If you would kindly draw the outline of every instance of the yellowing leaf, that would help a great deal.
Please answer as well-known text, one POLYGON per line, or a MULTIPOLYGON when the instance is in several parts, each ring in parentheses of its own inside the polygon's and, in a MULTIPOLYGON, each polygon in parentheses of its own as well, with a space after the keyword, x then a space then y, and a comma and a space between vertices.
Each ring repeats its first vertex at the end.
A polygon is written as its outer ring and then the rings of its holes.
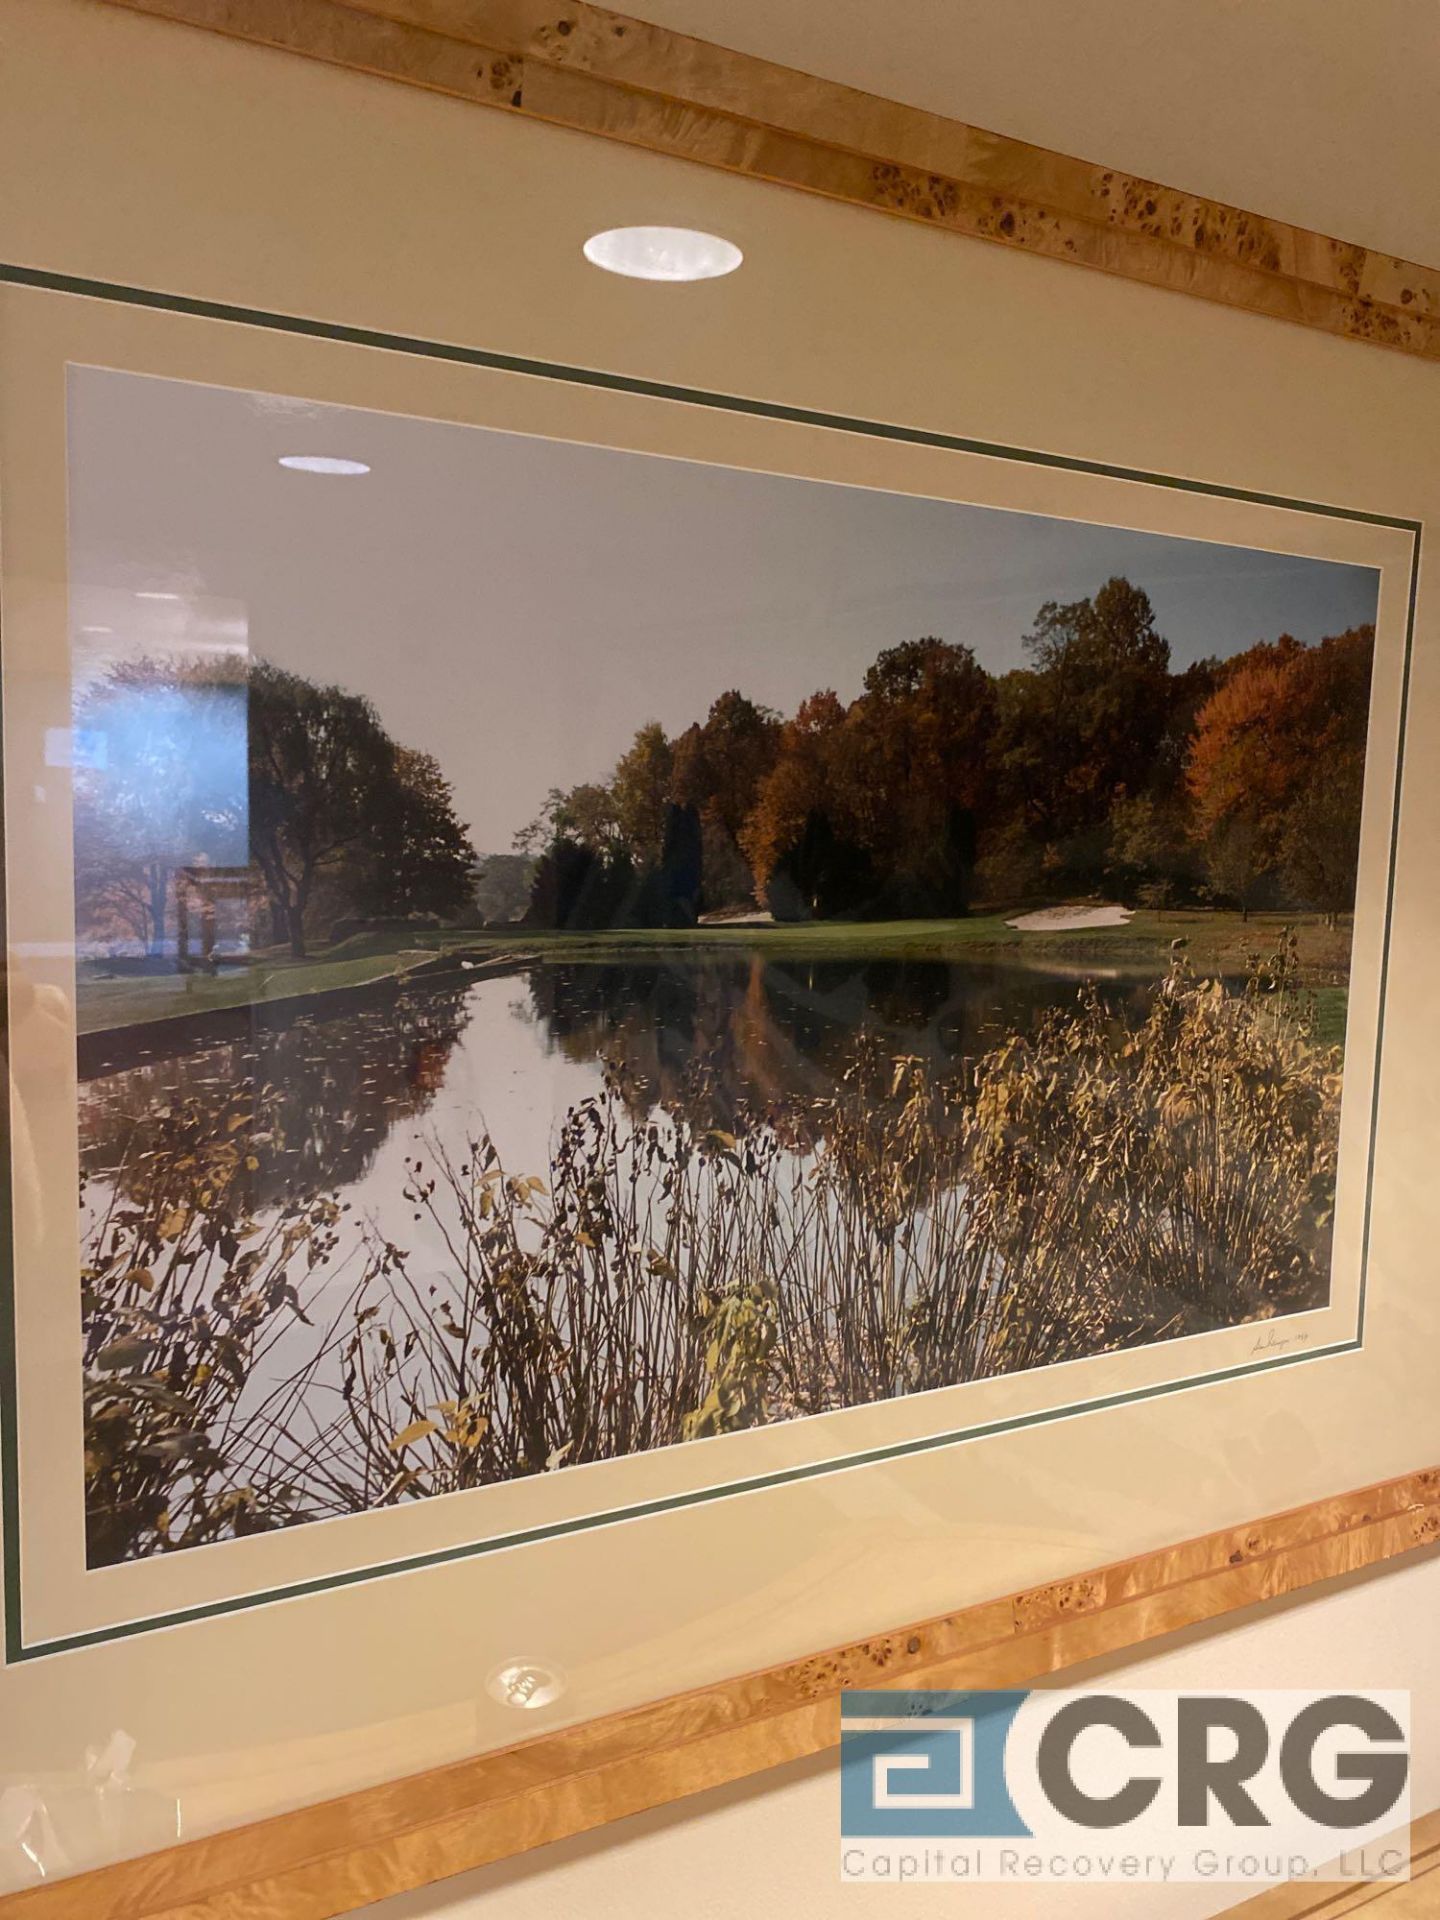
POLYGON ((415 1421, 395 1435, 390 1444, 391 1449, 399 1451, 436 1431, 436 1423, 428 1418, 415 1421))

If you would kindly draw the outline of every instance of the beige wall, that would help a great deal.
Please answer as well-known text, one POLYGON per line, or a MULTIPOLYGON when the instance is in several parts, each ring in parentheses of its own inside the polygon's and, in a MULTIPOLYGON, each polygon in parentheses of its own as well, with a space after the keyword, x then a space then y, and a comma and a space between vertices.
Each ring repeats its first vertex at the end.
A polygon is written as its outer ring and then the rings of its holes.
MULTIPOLYGON (((1440 513, 1440 376, 1433 367, 533 126, 71 0, 0 0, 0 256, 12 262, 606 368, 1403 515, 1440 513), (731 234, 747 251, 744 273, 710 289, 657 290, 595 276, 577 255, 588 232, 630 220, 674 220, 731 234)), ((843 1909, 833 1878, 833 1777, 821 1763, 476 1878, 468 1889, 400 1902, 389 1916, 465 1911, 484 1895, 496 1916, 703 1913, 721 1919, 790 1908, 798 1920, 843 1909)), ((1412 1684, 1420 1707, 1421 1805, 1440 1803, 1440 1679, 1434 1646, 1440 1563, 1433 1559, 1139 1663, 1126 1677, 1135 1684, 1412 1684)), ((1440 757, 1428 753, 1413 775, 1401 848, 1410 878, 1399 928, 1411 959, 1398 993, 1410 1061, 1440 1056, 1440 1016, 1421 957, 1440 933, 1440 896, 1429 881, 1428 826, 1440 804, 1440 757)), ((1407 1119, 1384 1165, 1384 1205, 1409 1228, 1393 1241, 1395 1270, 1422 1272, 1440 1229, 1433 1176, 1434 1096, 1412 1071, 1407 1119)), ((1046 1913, 1184 1916, 1212 1911, 1228 1896, 1201 1891, 1045 1898, 1046 1913)), ((1416 712, 1440 716, 1434 589, 1422 596, 1415 674, 1416 712)), ((1103 98, 1115 47, 1102 44, 1051 76, 1060 144, 1066 88, 1103 98)), ((1318 1492, 1334 1485, 1333 1438, 1317 1424, 1279 1443, 1306 1448, 1318 1492)), ((1384 1438, 1397 1471, 1436 1457, 1436 1434, 1397 1430, 1384 1438)), ((1243 132, 1244 106, 1215 98, 1206 135, 1220 151, 1243 132)), ((1209 1441, 1233 1473, 1255 1440, 1240 1430, 1209 1441)), ((1024 133, 1046 138, 1042 96, 1028 84, 1024 133)), ((1265 178, 1223 189, 1270 210, 1265 178)), ((1326 223, 1313 190, 1303 208, 1275 203, 1274 212, 1326 223)), ((1145 170, 1135 147, 1097 156, 1145 170)), ((1189 1530, 1179 1486, 1167 1529, 1189 1530)), ((1354 210, 1337 192, 1336 228, 1354 210)), ((847 1890, 844 1913, 871 1897, 847 1890)), ((994 1912, 1035 1911, 1013 1899, 994 1912)))

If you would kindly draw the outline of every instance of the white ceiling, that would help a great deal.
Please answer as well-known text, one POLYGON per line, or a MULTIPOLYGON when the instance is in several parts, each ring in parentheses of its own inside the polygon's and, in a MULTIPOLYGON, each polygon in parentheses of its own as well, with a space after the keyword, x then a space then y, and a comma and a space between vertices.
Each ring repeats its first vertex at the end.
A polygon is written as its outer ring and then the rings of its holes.
POLYGON ((627 10, 668 27, 1024 139, 1430 264, 1440 266, 1440 164, 1434 142, 1440 95, 1440 0, 631 0, 627 10))

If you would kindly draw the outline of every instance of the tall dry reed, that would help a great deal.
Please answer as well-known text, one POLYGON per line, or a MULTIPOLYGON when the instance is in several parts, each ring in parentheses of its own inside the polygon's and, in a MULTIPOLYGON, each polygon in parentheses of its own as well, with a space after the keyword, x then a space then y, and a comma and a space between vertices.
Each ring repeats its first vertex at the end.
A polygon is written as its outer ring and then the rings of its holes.
POLYGON ((1314 1045, 1288 942, 1235 995, 1174 963, 1138 1029, 1122 1026, 1090 992, 954 1075, 884 1055, 864 1036, 833 1093, 744 1117, 731 1134, 674 1112, 652 1112, 619 1067, 563 1120, 546 1174, 510 1171, 479 1129, 459 1158, 435 1142, 407 1163, 406 1199, 446 1250, 443 1282, 425 1278, 406 1249, 344 1222, 334 1199, 316 1199, 262 1225, 227 1198, 264 1125, 238 1102, 209 1131, 187 1110, 128 1182, 143 1198, 110 1209, 86 1282, 92 1558, 119 1558, 255 1527, 361 1510, 1292 1311, 1326 1298, 1341 1081, 1339 1054, 1314 1045), (302 1362, 258 1392, 258 1365, 302 1308, 306 1276, 353 1272, 302 1362))

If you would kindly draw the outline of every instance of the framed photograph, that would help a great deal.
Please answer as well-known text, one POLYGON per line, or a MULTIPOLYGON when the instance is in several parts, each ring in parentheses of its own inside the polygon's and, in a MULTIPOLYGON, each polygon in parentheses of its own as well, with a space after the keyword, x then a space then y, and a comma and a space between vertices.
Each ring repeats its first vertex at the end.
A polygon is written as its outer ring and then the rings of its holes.
POLYGON ((5 1278, 5 1666, 0 1765, 18 1810, 9 1881, 75 1870, 676 1695, 1400 1474, 1404 1421, 1368 1417, 1424 1393, 1402 1264, 1376 1258, 1376 1130, 1406 1117, 1384 1103, 1387 990, 1419 528, 1352 503, 1312 502, 552 365, 32 276, 0 289, 3 669, 12 1255, 5 1278), (114 1788, 98 1822, 84 1754, 114 1788))

